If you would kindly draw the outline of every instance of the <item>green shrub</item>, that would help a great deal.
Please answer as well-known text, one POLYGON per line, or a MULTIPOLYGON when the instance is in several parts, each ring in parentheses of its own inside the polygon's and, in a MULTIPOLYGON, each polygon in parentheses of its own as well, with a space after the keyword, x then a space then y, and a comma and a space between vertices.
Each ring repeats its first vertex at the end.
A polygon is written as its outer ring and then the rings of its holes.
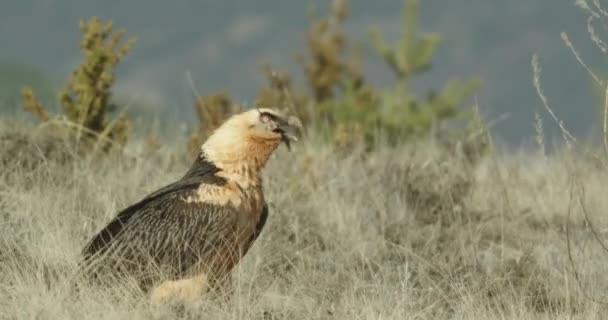
POLYGON ((397 143, 429 134, 433 128, 442 122, 450 120, 471 120, 471 113, 459 108, 478 88, 479 82, 475 80, 466 82, 451 80, 440 90, 431 89, 424 98, 415 97, 410 88, 410 84, 414 77, 431 69, 431 61, 440 41, 440 37, 436 34, 419 33, 416 26, 418 0, 405 0, 405 5, 401 36, 396 45, 389 45, 377 30, 371 29, 370 36, 373 47, 396 77, 395 85, 384 88, 376 88, 370 85, 361 71, 359 50, 353 49, 349 52, 348 42, 341 27, 347 16, 346 2, 341 0, 334 0, 327 16, 313 19, 307 33, 308 59, 299 57, 307 82, 310 103, 298 103, 296 111, 299 115, 305 113, 302 108, 312 109, 312 117, 308 116, 303 119, 304 124, 317 126, 321 125, 329 141, 346 146, 362 142, 373 146, 379 133, 383 133, 390 143, 397 143))
MULTIPOLYGON (((82 146, 88 149, 94 146, 101 146, 101 150, 107 150, 113 145, 124 146, 127 141, 130 127, 130 123, 124 115, 120 115, 111 120, 107 116, 117 108, 111 101, 112 94, 111 89, 115 81, 114 76, 115 69, 120 61, 131 49, 134 38, 122 41, 125 30, 115 31, 111 22, 102 23, 94 16, 88 22, 80 21, 80 28, 82 35, 80 47, 84 60, 70 75, 66 83, 59 93, 59 101, 62 107, 65 118, 76 127, 74 134, 83 142, 82 146)), ((50 117, 45 109, 37 100, 33 91, 30 87, 25 87, 22 91, 24 109, 34 114, 44 121, 48 121, 50 117)))
POLYGON ((370 36, 373 47, 396 77, 396 83, 393 87, 374 89, 357 85, 348 87, 343 98, 334 102, 333 107, 335 111, 337 127, 354 127, 357 131, 353 133, 363 137, 366 142, 372 142, 378 131, 385 133, 391 143, 418 137, 429 134, 434 126, 444 121, 458 119, 470 120, 471 114, 459 108, 479 86, 479 82, 475 80, 464 83, 453 79, 443 88, 439 90, 432 89, 423 99, 416 97, 409 88, 414 76, 424 73, 431 68, 431 61, 440 41, 440 37, 434 33, 419 33, 416 26, 418 0, 405 0, 404 15, 400 39, 395 45, 388 45, 377 29, 371 29, 370 36))
MULTIPOLYGON (((471 113, 459 108, 479 86, 478 80, 463 82, 451 79, 444 88, 431 90, 422 98, 416 97, 409 87, 414 77, 431 69, 431 61, 440 41, 438 34, 419 33, 416 27, 417 0, 405 0, 404 17, 401 36, 397 44, 389 46, 377 30, 372 30, 370 34, 373 47, 396 77, 396 84, 385 88, 375 88, 367 82, 361 68, 361 58, 358 48, 349 46, 349 42, 343 30, 343 24, 348 16, 346 0, 333 0, 326 16, 311 15, 310 26, 306 33, 307 48, 305 54, 297 55, 297 61, 302 68, 306 86, 302 89, 293 87, 290 74, 273 70, 268 63, 261 70, 268 84, 258 90, 256 105, 260 106, 287 109, 299 117, 305 126, 322 133, 328 142, 347 147, 360 143, 372 148, 380 132, 393 144, 427 135, 440 123, 450 120, 472 120, 471 113)), ((202 127, 207 127, 206 121, 214 123, 232 114, 226 104, 202 100, 195 103, 202 127)), ((193 149, 206 134, 198 132, 193 135, 189 148, 193 149)))

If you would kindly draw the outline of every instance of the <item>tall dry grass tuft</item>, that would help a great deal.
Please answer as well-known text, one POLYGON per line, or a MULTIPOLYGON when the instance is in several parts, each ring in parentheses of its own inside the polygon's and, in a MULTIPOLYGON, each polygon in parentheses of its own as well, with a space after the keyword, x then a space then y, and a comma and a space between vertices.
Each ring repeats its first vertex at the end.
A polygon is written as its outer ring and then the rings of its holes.
MULTIPOLYGON (((607 168, 608 144, 608 81, 601 78, 586 63, 566 32, 561 32, 561 38, 565 45, 571 52, 577 62, 589 75, 594 85, 604 93, 603 101, 601 101, 601 122, 603 150, 603 154, 592 148, 580 144, 567 129, 565 124, 556 114, 549 104, 547 98, 542 91, 540 77, 541 70, 538 55, 532 56, 533 83, 539 97, 545 109, 560 129, 568 151, 581 153, 576 157, 570 155, 565 158, 566 172, 569 178, 569 204, 565 228, 568 262, 574 279, 584 298, 603 307, 608 306, 608 296, 601 291, 594 290, 594 283, 585 278, 585 271, 580 271, 580 265, 589 262, 583 258, 578 257, 574 252, 577 245, 573 245, 572 220, 573 208, 578 207, 582 216, 587 234, 592 238, 600 249, 594 254, 608 256, 608 247, 606 243, 601 222, 595 221, 590 213, 592 210, 588 202, 593 200, 588 195, 586 184, 587 177, 581 172, 580 159, 586 159, 597 171, 603 171, 607 168)), ((597 0, 591 1, 577 0, 575 4, 587 14, 587 29, 591 40, 601 52, 607 53, 606 45, 596 31, 594 24, 599 22, 605 24, 608 19, 608 13, 597 0)))
POLYGON ((181 176, 190 163, 175 160, 181 149, 160 148, 153 156, 136 152, 145 141, 133 141, 126 148, 128 156, 118 154, 96 159, 78 157, 61 138, 46 141, 24 125, 0 124, 0 156, 4 169, 0 173, 0 313, 7 318, 167 319, 183 318, 244 319, 454 319, 518 319, 601 318, 607 308, 584 297, 589 294, 600 298, 608 288, 607 259, 596 239, 606 240, 606 218, 602 213, 608 205, 603 189, 608 175, 592 158, 567 149, 549 157, 521 153, 499 158, 485 152, 470 156, 475 147, 429 140, 407 146, 381 147, 371 152, 362 147, 341 153, 312 134, 291 153, 281 149, 271 161, 264 180, 271 212, 266 229, 234 274, 235 291, 228 300, 202 300, 198 305, 151 307, 146 296, 131 285, 99 287, 77 282, 77 290, 71 289, 81 250, 86 240, 121 209, 155 189, 181 176), (566 226, 570 240, 570 249, 582 287, 577 285, 567 252, 566 226), (45 153, 45 142, 66 146, 64 155, 45 153), (18 146, 6 148, 18 136, 18 146), (588 229, 589 220, 595 227, 595 235, 588 229))

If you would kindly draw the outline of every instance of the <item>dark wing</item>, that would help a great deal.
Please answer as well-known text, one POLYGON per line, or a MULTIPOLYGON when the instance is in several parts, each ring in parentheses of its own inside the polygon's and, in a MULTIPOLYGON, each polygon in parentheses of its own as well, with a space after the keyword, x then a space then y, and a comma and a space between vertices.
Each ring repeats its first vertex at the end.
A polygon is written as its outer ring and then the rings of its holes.
POLYGON ((200 158, 182 179, 151 194, 139 202, 123 210, 103 229, 88 242, 82 252, 88 270, 94 271, 97 265, 112 269, 120 268, 129 271, 146 272, 151 262, 157 267, 172 269, 161 271, 169 272, 175 276, 182 276, 201 259, 205 260, 210 257, 217 254, 217 250, 224 244, 231 242, 236 231, 238 211, 229 205, 222 206, 205 203, 189 203, 182 200, 195 194, 201 183, 221 185, 227 182, 215 176, 216 168, 208 163, 200 163, 200 158))
POLYGON ((87 246, 86 253, 93 265, 99 263, 102 268, 109 268, 113 271, 127 272, 137 276, 141 275, 147 277, 149 273, 162 272, 165 276, 176 277, 183 277, 201 262, 212 262, 217 255, 229 250, 236 241, 238 212, 232 206, 223 206, 201 203, 187 203, 175 197, 182 192, 149 201, 131 216, 129 220, 120 227, 120 231, 108 241, 102 238, 111 231, 105 231, 113 226, 114 220, 92 240, 93 244, 105 241, 101 250, 93 251, 94 246, 87 246))
POLYGON ((255 232, 251 240, 252 242, 256 240, 258 238, 262 231, 266 223, 268 216, 268 208, 267 204, 264 204, 262 210, 261 214, 260 219, 256 225, 255 232))
POLYGON ((244 254, 249 250, 255 241, 260 235, 266 223, 268 216, 268 208, 267 204, 264 204, 262 208, 262 213, 261 211, 260 219, 256 224, 254 232, 249 238, 246 246, 244 254))
POLYGON ((92 256, 99 253, 105 249, 112 239, 118 235, 133 216, 141 212, 145 208, 159 199, 168 198, 166 199, 174 198, 179 194, 184 195, 195 191, 202 183, 222 185, 226 183, 225 180, 214 175, 219 170, 211 163, 205 159, 199 156, 184 177, 178 181, 162 188, 150 194, 140 201, 119 212, 117 216, 103 229, 92 239, 87 243, 82 252, 86 261, 92 256))

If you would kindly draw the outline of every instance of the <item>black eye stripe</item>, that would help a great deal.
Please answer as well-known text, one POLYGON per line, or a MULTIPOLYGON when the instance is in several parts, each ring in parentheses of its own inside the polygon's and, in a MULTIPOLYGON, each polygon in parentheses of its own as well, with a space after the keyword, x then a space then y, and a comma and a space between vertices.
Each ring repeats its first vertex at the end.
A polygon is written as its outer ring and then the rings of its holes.
POLYGON ((271 113, 265 112, 261 112, 260 114, 260 118, 261 117, 265 116, 270 118, 270 119, 274 121, 278 121, 280 119, 277 116, 271 113))

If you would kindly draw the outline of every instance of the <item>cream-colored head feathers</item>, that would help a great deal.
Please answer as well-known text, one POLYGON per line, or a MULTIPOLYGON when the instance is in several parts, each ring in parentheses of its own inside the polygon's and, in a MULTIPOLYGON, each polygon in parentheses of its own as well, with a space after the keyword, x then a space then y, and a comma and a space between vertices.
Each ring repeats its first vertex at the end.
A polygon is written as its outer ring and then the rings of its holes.
POLYGON ((213 133, 201 147, 204 156, 222 170, 229 170, 234 167, 240 169, 245 166, 256 171, 262 169, 273 151, 283 142, 289 147, 292 141, 297 141, 297 135, 302 127, 300 121, 294 117, 286 117, 273 109, 261 108, 248 110, 232 116, 213 133))

